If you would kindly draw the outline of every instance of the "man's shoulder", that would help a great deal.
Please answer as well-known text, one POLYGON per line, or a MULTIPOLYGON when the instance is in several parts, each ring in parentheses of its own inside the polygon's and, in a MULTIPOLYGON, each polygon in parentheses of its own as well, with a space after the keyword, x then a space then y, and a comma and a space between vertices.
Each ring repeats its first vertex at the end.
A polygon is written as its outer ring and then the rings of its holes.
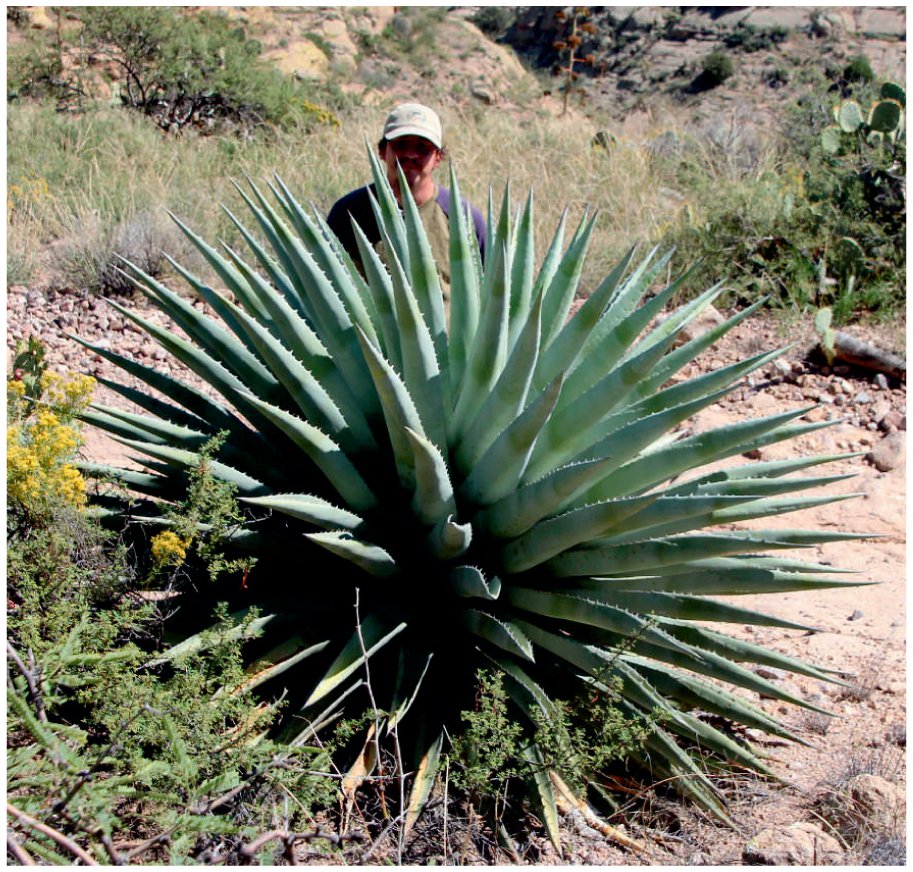
POLYGON ((370 207, 370 201, 369 194, 370 186, 367 185, 351 191, 336 201, 330 211, 330 215, 338 211, 343 213, 354 211, 359 208, 370 207))

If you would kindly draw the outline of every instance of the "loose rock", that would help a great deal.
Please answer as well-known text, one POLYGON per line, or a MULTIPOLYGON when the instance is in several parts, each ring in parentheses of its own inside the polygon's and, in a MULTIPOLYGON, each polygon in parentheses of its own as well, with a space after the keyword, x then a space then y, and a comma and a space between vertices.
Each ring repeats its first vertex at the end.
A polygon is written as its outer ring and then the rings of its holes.
MULTIPOLYGON (((905 435, 900 431, 890 432, 872 448, 872 450, 865 458, 880 471, 885 472, 893 470, 905 462, 905 435)), ((874 429, 877 425, 871 424, 870 427, 874 429)))
POLYGON ((743 859, 746 863, 758 865, 836 865, 843 859, 843 852, 838 841, 815 824, 804 822, 800 822, 788 826, 774 827, 763 830, 750 840, 743 852, 743 859))

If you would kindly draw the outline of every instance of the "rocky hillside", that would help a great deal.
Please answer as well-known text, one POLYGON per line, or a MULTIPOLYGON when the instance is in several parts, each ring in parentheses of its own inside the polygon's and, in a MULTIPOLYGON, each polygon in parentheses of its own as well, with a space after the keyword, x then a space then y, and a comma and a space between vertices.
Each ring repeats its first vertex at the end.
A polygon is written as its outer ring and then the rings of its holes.
MULTIPOLYGON (((708 117, 728 108, 754 112, 787 98, 816 78, 841 70, 854 55, 866 55, 877 77, 904 80, 906 22, 904 6, 800 7, 738 7, 615 6, 594 8, 576 56, 592 55, 592 63, 579 65, 577 110, 619 118, 645 108, 656 111, 668 103, 688 103, 699 116, 708 117), (731 76, 709 88, 701 78, 703 60, 717 49, 731 61, 731 76)), ((332 83, 355 101, 385 105, 397 99, 416 98, 440 105, 496 105, 507 109, 523 107, 558 111, 563 78, 553 73, 567 59, 553 45, 567 36, 570 18, 556 19, 556 10, 569 15, 575 7, 384 7, 308 7, 240 6, 223 8, 262 43, 267 57, 285 72, 306 80, 332 83)), ((48 7, 19 7, 28 10, 29 28, 52 31, 56 25, 48 7)), ((9 42, 23 38, 13 27, 8 27, 9 42)), ((202 7, 183 7, 189 15, 202 7)))

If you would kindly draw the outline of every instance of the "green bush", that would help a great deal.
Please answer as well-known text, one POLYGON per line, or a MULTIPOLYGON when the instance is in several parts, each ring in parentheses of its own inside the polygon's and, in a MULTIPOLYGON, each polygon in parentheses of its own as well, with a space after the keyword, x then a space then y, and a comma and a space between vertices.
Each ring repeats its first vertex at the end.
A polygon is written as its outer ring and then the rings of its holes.
POLYGON ((842 74, 845 81, 853 83, 858 82, 868 83, 872 81, 875 76, 869 60, 864 54, 853 56, 844 68, 842 74))
MULTIPOLYGON (((251 128, 266 124, 286 126, 304 123, 337 123, 332 113, 311 101, 315 94, 262 59, 260 43, 222 13, 203 10, 187 14, 175 7, 87 7, 78 11, 83 29, 62 34, 62 48, 80 57, 110 64, 115 69, 114 96, 121 104, 151 117, 163 130, 177 131, 190 126, 206 131, 229 125, 251 128)), ((9 94, 19 96, 50 96, 62 101, 75 95, 86 102, 101 97, 98 78, 84 62, 65 72, 60 66, 60 48, 31 39, 24 50, 14 53, 10 66, 9 94)))
POLYGON ((715 87, 730 78, 735 72, 734 64, 731 58, 725 51, 718 49, 705 56, 701 62, 702 78, 708 87, 715 87))
MULTIPOLYGON (((310 772, 323 767, 324 754, 309 747, 283 748, 261 738, 282 705, 252 698, 249 677, 242 668, 241 649, 256 633, 256 612, 239 628, 220 606, 205 651, 189 650, 166 667, 155 661, 164 619, 154 602, 172 600, 142 593, 143 584, 175 585, 175 574, 145 576, 134 545, 103 529, 81 509, 84 482, 72 463, 91 380, 67 380, 45 370, 42 344, 34 339, 17 354, 8 390, 7 584, 8 718, 7 791, 11 814, 8 844, 17 861, 126 863, 136 857, 170 863, 221 856, 223 862, 235 860, 261 832, 281 827, 290 832, 311 826, 311 809, 332 803, 333 782, 310 772), (288 797, 294 802, 278 819, 274 809, 288 797)), ((195 473, 183 511, 221 532, 231 491, 210 478, 204 461, 195 473)), ((195 545, 205 563, 227 569, 218 550, 195 545)), ((171 521, 182 530, 177 506, 171 521)))

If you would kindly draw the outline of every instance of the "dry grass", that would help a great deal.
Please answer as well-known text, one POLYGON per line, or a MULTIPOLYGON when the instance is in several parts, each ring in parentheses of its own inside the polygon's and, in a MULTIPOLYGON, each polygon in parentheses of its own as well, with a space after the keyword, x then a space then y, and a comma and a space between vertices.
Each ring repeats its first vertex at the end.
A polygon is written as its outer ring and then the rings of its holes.
MULTIPOLYGON (((24 279, 35 272, 34 249, 57 240, 85 241, 86 233, 109 248, 117 227, 127 225, 141 214, 159 215, 170 208, 207 239, 239 240, 218 204, 245 211, 231 181, 248 175, 262 182, 277 172, 299 197, 325 213, 337 197, 369 180, 365 141, 373 146, 389 106, 363 107, 342 115, 342 126, 279 134, 248 141, 223 137, 166 137, 142 120, 109 108, 76 116, 61 116, 46 107, 12 104, 9 113, 8 175, 17 192, 8 205, 10 258, 24 279)), ((555 118, 546 113, 475 112, 442 109, 448 148, 466 196, 485 212, 490 185, 498 205, 505 181, 510 181, 515 209, 534 188, 538 253, 543 256, 564 208, 568 207, 568 235, 586 212, 600 214, 581 288, 587 292, 630 245, 659 239, 677 219, 685 202, 664 188, 646 143, 660 126, 618 134, 615 146, 608 151, 591 147, 596 123, 579 117, 555 118)), ((94 260, 106 260, 105 253, 96 253, 94 260)), ((439 175, 446 184, 446 168, 439 175)))

